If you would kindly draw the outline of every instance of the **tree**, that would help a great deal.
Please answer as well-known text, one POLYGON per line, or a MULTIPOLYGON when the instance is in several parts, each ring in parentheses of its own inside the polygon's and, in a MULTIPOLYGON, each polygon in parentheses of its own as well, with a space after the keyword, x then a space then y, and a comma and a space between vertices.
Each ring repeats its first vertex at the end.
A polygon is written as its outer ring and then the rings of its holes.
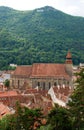
POLYGON ((4 84, 8 89, 10 85, 10 82, 7 78, 4 83, 4 84))
POLYGON ((3 117, 0 121, 0 130, 15 130, 14 127, 15 120, 14 115, 7 115, 3 117))
POLYGON ((24 130, 22 129, 27 130, 33 130, 34 128, 36 129, 40 127, 41 123, 42 116, 43 116, 41 111, 40 109, 36 109, 32 110, 34 109, 28 109, 27 107, 23 107, 20 105, 21 104, 17 102, 16 105, 15 109, 15 113, 11 115, 4 117, 0 122, 0 130, 24 130))
POLYGON ((69 106, 69 108, 72 114, 73 121, 73 125, 74 129, 76 129, 81 130, 79 129, 84 128, 84 69, 83 69, 78 73, 75 75, 77 76, 76 85, 74 91, 71 96, 68 104, 69 106))
POLYGON ((33 130, 34 128, 38 128, 41 124, 42 113, 40 109, 30 109, 26 107, 22 107, 18 101, 16 104, 14 117, 11 121, 11 124, 13 124, 12 128, 14 128, 14 130, 24 130, 22 129, 27 130, 33 130))
POLYGON ((72 128, 72 121, 71 120, 69 111, 65 108, 61 107, 57 105, 50 111, 50 113, 48 115, 48 122, 51 126, 52 129, 50 130, 71 130, 72 128))
POLYGON ((42 126, 36 130, 51 130, 52 128, 50 124, 47 125, 43 126, 42 126))

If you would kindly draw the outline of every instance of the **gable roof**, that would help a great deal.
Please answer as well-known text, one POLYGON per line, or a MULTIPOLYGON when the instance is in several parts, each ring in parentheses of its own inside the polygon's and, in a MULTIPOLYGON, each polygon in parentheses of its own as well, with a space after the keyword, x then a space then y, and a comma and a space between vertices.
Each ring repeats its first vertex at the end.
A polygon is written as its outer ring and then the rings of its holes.
POLYGON ((0 118, 1 118, 5 115, 11 113, 10 109, 7 107, 9 106, 7 106, 2 103, 0 103, 0 118))
POLYGON ((66 73, 65 68, 65 64, 61 64, 47 63, 35 63, 34 65, 33 63, 31 76, 32 78, 35 77, 62 77, 69 78, 69 75, 66 73))
POLYGON ((65 68, 65 64, 61 64, 49 63, 34 63, 33 65, 29 66, 17 66, 16 70, 14 71, 13 75, 24 76, 32 78, 42 78, 45 77, 43 78, 48 77, 60 77, 67 78, 68 80, 69 76, 66 71, 65 68))
POLYGON ((17 66, 15 71, 14 71, 13 75, 17 75, 28 76, 28 78, 31 74, 32 66, 28 66, 24 65, 25 66, 17 66))

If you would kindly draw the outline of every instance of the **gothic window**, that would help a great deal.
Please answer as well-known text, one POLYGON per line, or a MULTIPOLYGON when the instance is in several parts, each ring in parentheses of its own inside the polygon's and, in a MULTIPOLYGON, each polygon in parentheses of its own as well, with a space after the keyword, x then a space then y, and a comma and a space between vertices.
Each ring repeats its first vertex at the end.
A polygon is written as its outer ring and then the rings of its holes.
POLYGON ((57 84, 58 83, 54 82, 54 86, 57 86, 57 84))
POLYGON ((45 90, 45 82, 43 82, 43 90, 45 90))
POLYGON ((60 80, 59 78, 58 83, 61 87, 61 79, 60 80))
POLYGON ((19 83, 20 83, 18 79, 18 86, 19 88, 19 83))
POLYGON ((51 86, 51 85, 50 81, 49 84, 49 90, 51 86))
POLYGON ((38 81, 37 86, 40 86, 40 82, 39 83, 38 81))
POLYGON ((67 81, 68 86, 69 85, 69 81, 67 81))

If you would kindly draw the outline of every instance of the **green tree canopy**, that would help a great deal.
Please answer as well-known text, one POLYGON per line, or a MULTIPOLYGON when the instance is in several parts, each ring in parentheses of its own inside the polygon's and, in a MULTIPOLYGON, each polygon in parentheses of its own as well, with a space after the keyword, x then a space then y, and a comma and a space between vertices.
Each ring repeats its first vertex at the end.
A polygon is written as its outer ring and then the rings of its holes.
POLYGON ((21 107, 21 105, 17 102, 15 109, 15 113, 11 115, 9 115, 3 118, 0 122, 0 130, 33 130, 36 126, 36 128, 40 127, 41 124, 41 120, 43 116, 41 111, 40 109, 36 109, 32 110, 34 109, 29 109, 26 107, 21 107))
POLYGON ((69 48, 72 53, 73 57, 73 63, 75 64, 79 64, 80 62, 84 62, 84 18, 82 17, 71 16, 64 13, 51 7, 45 6, 47 7, 40 8, 39 11, 37 9, 30 11, 20 11, 14 10, 10 8, 4 7, 0 7, 0 69, 10 69, 8 64, 13 63, 19 65, 29 64, 41 62, 48 62, 52 63, 52 62, 56 63, 58 62, 63 63, 65 60, 65 56, 69 48), (43 10, 43 12, 38 12, 41 10, 43 10))
POLYGON ((69 104, 68 102, 69 108, 72 114, 73 120, 74 129, 77 129, 75 128, 79 129, 84 128, 84 69, 83 69, 78 73, 76 74, 77 78, 76 82, 75 86, 76 84, 74 91, 71 96, 70 99, 69 104))
POLYGON ((4 84, 8 89, 10 85, 10 82, 7 78, 4 83, 4 84))
POLYGON ((66 108, 61 107, 60 108, 57 104, 50 112, 48 115, 48 123, 51 124, 51 128, 53 128, 50 130, 71 130, 72 128, 72 122, 70 117, 70 113, 69 112, 66 108))

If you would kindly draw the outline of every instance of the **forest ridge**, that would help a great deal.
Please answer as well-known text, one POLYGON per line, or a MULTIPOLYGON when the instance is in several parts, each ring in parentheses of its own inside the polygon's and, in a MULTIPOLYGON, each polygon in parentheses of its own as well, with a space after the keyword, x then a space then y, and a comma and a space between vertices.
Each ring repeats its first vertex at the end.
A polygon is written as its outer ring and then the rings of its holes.
POLYGON ((54 62, 58 62, 62 63, 65 61, 65 57, 68 50, 68 49, 72 52, 73 62, 75 64, 79 64, 80 62, 84 62, 84 18, 82 17, 71 16, 53 8, 48 6, 30 11, 18 11, 11 8, 1 6, 0 9, 0 68, 3 69, 7 68, 7 66, 11 63, 19 64, 23 65, 26 64, 30 64, 38 62, 50 62, 50 63, 54 62))

